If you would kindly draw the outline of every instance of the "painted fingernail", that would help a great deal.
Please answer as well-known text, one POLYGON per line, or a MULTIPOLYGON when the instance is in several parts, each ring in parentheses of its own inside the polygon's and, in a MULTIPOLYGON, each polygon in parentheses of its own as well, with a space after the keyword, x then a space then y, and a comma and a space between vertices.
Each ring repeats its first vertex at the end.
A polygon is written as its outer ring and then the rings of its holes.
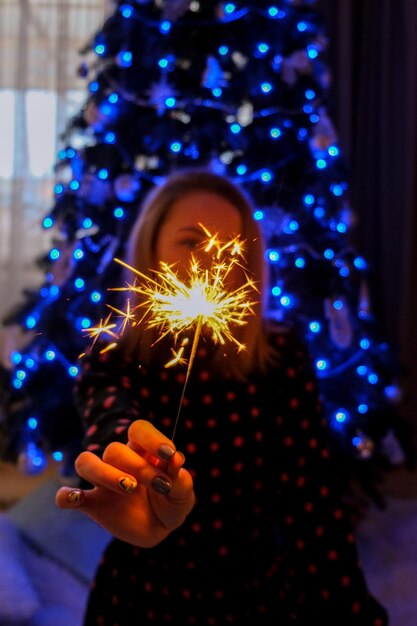
POLYGON ((181 452, 177 450, 177 452, 176 450, 177 454, 181 457, 182 465, 185 461, 185 455, 181 452))
POLYGON ((160 459, 167 462, 171 460, 175 453, 175 449, 174 451, 170 446, 166 444, 163 444, 159 446, 158 451, 158 455, 160 459))
POLYGON ((76 505, 77 505, 81 502, 82 492, 78 490, 72 490, 68 495, 68 500, 71 504, 76 505))
POLYGON ((169 493, 172 487, 171 483, 168 481, 158 476, 156 476, 152 481, 152 487, 157 494, 165 495, 169 493))
POLYGON ((126 493, 130 493, 134 491, 136 489, 137 485, 136 481, 128 477, 123 477, 119 479, 119 485, 124 492, 126 493))

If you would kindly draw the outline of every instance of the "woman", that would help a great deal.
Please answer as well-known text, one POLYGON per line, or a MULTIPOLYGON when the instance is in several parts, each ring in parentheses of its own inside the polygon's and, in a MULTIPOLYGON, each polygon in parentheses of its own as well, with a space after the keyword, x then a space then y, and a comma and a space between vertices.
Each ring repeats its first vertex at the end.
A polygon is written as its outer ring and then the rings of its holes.
POLYGON ((56 500, 60 508, 78 507, 114 535, 98 569, 86 612, 84 626, 189 625, 305 625, 316 622, 323 626, 385 626, 387 613, 369 593, 360 567, 349 516, 340 499, 327 427, 321 411, 313 369, 305 348, 294 332, 266 323, 262 295, 265 291, 266 271, 262 238, 249 200, 232 181, 206 170, 186 170, 173 174, 147 198, 132 233, 127 264, 155 279, 163 261, 186 280, 191 255, 204 267, 211 267, 203 248, 208 233, 218 236, 216 241, 231 241, 238 237, 246 243, 245 262, 251 275, 237 262, 230 273, 229 293, 245 285, 251 291, 249 316, 232 330, 235 341, 214 341, 204 326, 187 387, 185 383, 186 365, 165 368, 174 341, 160 329, 148 329, 146 323, 129 326, 115 350, 102 350, 97 342, 86 360, 76 390, 76 400, 86 426, 85 449, 75 464, 80 477, 95 487, 91 490, 60 488, 56 500), (172 439, 181 391, 183 396, 174 445, 172 439))

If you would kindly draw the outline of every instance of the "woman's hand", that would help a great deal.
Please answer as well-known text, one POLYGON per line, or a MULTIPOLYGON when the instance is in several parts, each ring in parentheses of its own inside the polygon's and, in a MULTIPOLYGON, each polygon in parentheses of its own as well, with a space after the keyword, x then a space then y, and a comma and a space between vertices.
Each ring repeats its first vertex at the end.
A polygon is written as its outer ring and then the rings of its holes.
POLYGON ((90 452, 83 452, 76 458, 75 467, 78 475, 94 486, 91 490, 84 490, 67 487, 60 488, 56 495, 56 503, 59 508, 64 509, 76 507, 86 514, 115 537, 139 547, 151 547, 159 543, 173 530, 181 525, 194 506, 195 498, 192 478, 189 472, 183 468, 184 456, 175 450, 175 445, 149 422, 144 420, 136 420, 129 428, 127 445, 116 442, 107 445, 102 459, 90 452))

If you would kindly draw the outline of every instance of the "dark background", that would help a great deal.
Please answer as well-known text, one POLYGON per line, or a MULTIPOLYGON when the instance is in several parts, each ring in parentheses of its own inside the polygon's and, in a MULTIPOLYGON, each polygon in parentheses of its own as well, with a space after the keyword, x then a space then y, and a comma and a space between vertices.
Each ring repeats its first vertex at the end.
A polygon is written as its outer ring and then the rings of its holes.
POLYGON ((371 265, 373 280, 371 285, 372 307, 381 327, 381 334, 398 350, 405 376, 403 382, 403 404, 405 416, 417 427, 417 199, 416 195, 417 161, 417 102, 416 93, 417 71, 417 2, 413 0, 318 0, 323 12, 329 37, 329 62, 333 75, 333 100, 330 111, 338 133, 341 146, 350 167, 351 205, 359 220, 354 235, 358 246, 371 265))

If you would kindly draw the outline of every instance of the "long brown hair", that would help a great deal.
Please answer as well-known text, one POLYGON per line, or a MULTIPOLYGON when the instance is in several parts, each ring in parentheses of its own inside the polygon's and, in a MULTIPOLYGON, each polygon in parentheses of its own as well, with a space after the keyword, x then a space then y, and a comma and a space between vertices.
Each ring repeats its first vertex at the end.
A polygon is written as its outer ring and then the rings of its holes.
MULTIPOLYGON (((168 176, 161 185, 155 187, 145 199, 128 241, 126 263, 148 276, 150 268, 156 269, 155 247, 161 224, 166 217, 171 206, 179 199, 195 191, 205 191, 219 195, 237 208, 241 216, 242 224, 241 238, 246 242, 245 262, 258 291, 255 298, 254 315, 249 316, 245 325, 236 329, 237 338, 246 348, 233 358, 224 359, 225 346, 218 347, 214 361, 219 371, 232 371, 236 377, 243 377, 253 369, 263 370, 271 358, 271 350, 266 341, 263 324, 264 312, 264 297, 267 277, 264 256, 264 244, 260 228, 253 216, 254 209, 250 198, 232 181, 207 169, 182 169, 168 176)), ((161 357, 152 347, 159 335, 137 326, 127 329, 122 339, 125 349, 145 363, 161 357)), ((128 283, 133 278, 130 272, 128 283)))

